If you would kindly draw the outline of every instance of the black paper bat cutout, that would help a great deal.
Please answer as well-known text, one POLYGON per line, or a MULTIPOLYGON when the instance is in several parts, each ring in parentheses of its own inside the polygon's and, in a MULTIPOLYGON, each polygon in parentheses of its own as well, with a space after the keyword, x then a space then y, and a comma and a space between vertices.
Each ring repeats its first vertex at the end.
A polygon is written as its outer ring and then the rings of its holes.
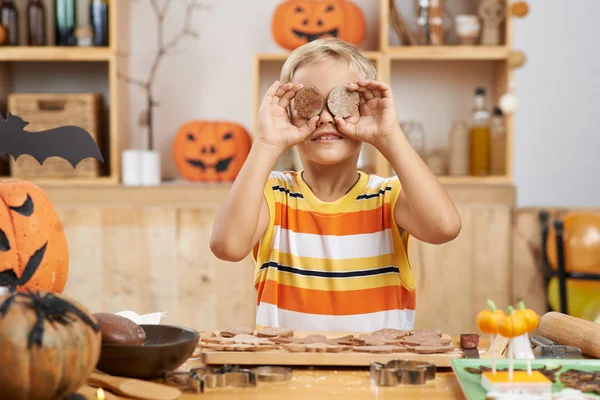
POLYGON ((30 132, 23 129, 30 123, 9 112, 6 120, 0 117, 0 154, 10 154, 16 160, 23 154, 31 155, 42 165, 45 160, 50 157, 60 157, 66 160, 75 168, 80 161, 90 157, 104 163, 104 160, 96 143, 90 134, 85 130, 77 126, 69 125, 38 132, 30 132))

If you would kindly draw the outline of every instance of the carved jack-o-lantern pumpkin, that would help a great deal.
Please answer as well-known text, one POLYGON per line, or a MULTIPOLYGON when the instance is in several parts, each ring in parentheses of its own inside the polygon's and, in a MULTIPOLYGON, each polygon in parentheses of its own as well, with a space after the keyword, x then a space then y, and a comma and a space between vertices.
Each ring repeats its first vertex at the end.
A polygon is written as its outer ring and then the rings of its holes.
POLYGON ((84 384, 98 363, 101 349, 101 333, 96 319, 82 306, 64 296, 55 293, 41 292, 26 293, 18 292, 11 295, 0 295, 0 344, 1 348, 0 365, 0 398, 16 400, 47 400, 62 399, 76 391, 84 384))
POLYGON ((175 137, 173 145, 173 157, 178 170, 182 177, 191 181, 231 181, 235 179, 248 156, 251 146, 251 139, 249 134, 243 126, 232 122, 204 121, 198 120, 188 122, 180 127, 175 137))
POLYGON ((43 190, 34 184, 24 181, 14 179, 0 180, 0 286, 9 287, 11 291, 39 290, 61 293, 65 287, 69 266, 69 257, 67 241, 58 215, 52 204, 43 190))
POLYGON ((277 44, 286 49, 293 50, 311 41, 325 37, 335 37, 358 46, 365 39, 366 25, 364 15, 360 7, 349 0, 287 0, 277 6, 272 21, 272 33, 277 44))

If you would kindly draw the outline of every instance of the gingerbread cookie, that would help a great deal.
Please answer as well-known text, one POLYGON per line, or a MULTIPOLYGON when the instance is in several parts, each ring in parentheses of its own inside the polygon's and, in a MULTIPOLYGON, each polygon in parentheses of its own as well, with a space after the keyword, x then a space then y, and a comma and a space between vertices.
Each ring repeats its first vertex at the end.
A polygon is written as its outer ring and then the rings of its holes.
POLYGON ((355 114, 358 110, 360 99, 358 92, 349 90, 345 85, 341 85, 334 88, 328 96, 327 104, 330 112, 334 115, 343 118, 349 117, 355 114))
POLYGON ((300 116, 304 118, 309 119, 320 114, 324 107, 324 101, 318 90, 312 86, 308 86, 301 89, 294 98, 294 107, 300 116))

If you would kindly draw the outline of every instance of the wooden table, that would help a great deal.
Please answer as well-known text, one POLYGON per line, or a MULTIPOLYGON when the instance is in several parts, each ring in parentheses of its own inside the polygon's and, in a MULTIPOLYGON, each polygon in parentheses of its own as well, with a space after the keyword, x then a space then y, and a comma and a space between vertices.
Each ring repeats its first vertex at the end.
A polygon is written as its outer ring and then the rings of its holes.
POLYGON ((447 368, 436 372, 436 379, 428 382, 424 385, 399 385, 395 387, 371 387, 368 369, 300 369, 294 368, 292 380, 282 382, 257 382, 257 386, 252 388, 226 388, 208 389, 202 394, 185 394, 181 396, 180 400, 223 399, 288 399, 300 398, 313 400, 356 399, 459 399, 464 399, 461 389, 451 369, 447 368))

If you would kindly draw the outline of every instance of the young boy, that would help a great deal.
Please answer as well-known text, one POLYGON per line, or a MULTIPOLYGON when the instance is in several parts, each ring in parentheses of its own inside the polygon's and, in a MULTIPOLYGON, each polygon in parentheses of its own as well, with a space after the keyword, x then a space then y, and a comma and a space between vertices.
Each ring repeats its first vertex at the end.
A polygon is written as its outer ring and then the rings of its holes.
POLYGON ((408 142, 399 126, 396 108, 389 84, 375 81, 375 69, 354 46, 338 39, 320 39, 302 46, 291 53, 282 69, 281 82, 275 82, 266 93, 259 110, 257 129, 251 151, 215 221, 210 244, 211 249, 218 258, 230 261, 242 261, 251 251, 256 262, 255 284, 258 294, 256 327, 279 327, 302 331, 368 332, 384 328, 413 329, 415 317, 415 282, 408 256, 408 235, 429 243, 440 244, 455 239, 461 228, 461 219, 449 196, 408 142), (371 144, 389 161, 397 176, 385 178, 356 171, 362 141, 371 144), (360 94, 360 110, 347 118, 334 117, 326 104, 327 95, 338 85, 344 85, 360 94), (320 114, 308 120, 300 116, 293 106, 293 100, 298 91, 307 86, 315 86, 323 97, 325 105, 320 114), (305 170, 298 172, 275 172, 271 170, 284 151, 296 145, 305 170))

